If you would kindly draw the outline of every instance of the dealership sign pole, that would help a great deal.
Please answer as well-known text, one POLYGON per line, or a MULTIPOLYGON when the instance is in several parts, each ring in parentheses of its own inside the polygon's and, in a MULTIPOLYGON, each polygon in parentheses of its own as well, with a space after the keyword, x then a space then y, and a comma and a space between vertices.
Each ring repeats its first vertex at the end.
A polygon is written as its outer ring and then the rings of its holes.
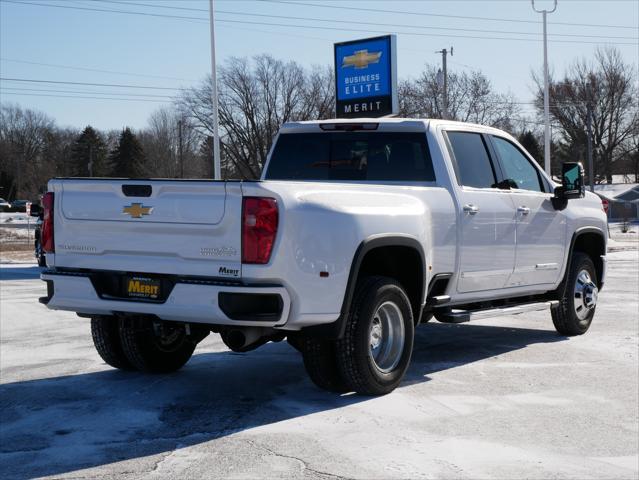
POLYGON ((378 117, 394 115, 398 113, 396 39, 395 35, 382 36, 334 44, 336 100, 336 118, 378 117))

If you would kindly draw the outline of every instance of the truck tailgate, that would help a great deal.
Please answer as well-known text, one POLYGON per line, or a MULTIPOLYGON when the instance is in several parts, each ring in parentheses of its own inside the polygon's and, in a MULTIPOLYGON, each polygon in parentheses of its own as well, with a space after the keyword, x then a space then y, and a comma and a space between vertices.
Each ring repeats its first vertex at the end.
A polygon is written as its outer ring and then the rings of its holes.
POLYGON ((49 184, 49 190, 55 193, 54 235, 56 251, 49 266, 100 270, 214 277, 241 278, 241 221, 242 195, 240 183, 227 182, 178 180, 54 179, 49 184))

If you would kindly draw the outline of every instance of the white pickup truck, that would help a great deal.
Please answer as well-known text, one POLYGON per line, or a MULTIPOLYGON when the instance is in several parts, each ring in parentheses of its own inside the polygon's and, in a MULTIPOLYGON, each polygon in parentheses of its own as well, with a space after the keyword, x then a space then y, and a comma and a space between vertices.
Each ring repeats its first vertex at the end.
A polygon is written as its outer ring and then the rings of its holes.
POLYGON ((307 372, 317 385, 330 391, 381 394, 394 390, 410 364, 415 326, 434 317, 441 322, 464 322, 475 318, 550 309, 556 330, 562 335, 581 335, 589 329, 606 272, 606 218, 599 198, 584 189, 581 164, 564 164, 562 186, 557 186, 512 136, 494 128, 440 120, 366 119, 289 123, 282 126, 259 181, 225 181, 67 178, 51 180, 44 201, 42 240, 48 267, 41 275, 49 290, 40 301, 52 309, 68 310, 90 319, 95 347, 105 362, 116 368, 158 372, 175 371, 189 360, 197 343, 213 331, 234 351, 248 351, 270 341, 287 340, 301 352, 307 372))

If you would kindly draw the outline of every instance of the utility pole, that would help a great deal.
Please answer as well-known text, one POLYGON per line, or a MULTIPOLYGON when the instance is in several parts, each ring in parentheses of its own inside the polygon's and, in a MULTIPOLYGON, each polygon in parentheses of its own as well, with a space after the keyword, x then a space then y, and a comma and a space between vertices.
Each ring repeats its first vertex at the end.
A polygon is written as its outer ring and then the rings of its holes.
POLYGON ((592 140, 592 106, 589 100, 587 104, 587 154, 588 160, 589 180, 590 188, 591 192, 594 192, 594 167, 593 163, 592 140))
POLYGON ((209 0, 210 20, 210 37, 212 77, 212 95, 213 117, 213 145, 214 179, 221 180, 221 175, 220 144, 219 139, 218 99, 216 71, 215 48, 214 14, 214 0, 209 0))
POLYGON ((184 173, 183 150, 183 143, 182 124, 182 120, 178 120, 178 140, 179 142, 178 151, 180 166, 180 177, 184 179, 184 173))
POLYGON ((545 171, 551 177, 550 138, 549 102, 549 87, 548 72, 547 49, 547 14, 555 11, 557 7, 557 0, 554 0, 554 5, 552 10, 537 10, 535 7, 535 0, 531 0, 532 7, 535 12, 542 13, 543 19, 543 39, 544 61, 544 122, 545 126, 544 143, 544 159, 545 171))
MULTIPOLYGON (((449 119, 448 106, 448 93, 447 70, 447 56, 448 52, 446 48, 440 51, 436 51, 435 53, 442 53, 442 69, 438 74, 438 82, 443 88, 443 93, 442 97, 443 105, 442 117, 445 119, 449 119)), ((451 45, 450 54, 453 57, 453 48, 451 45)))

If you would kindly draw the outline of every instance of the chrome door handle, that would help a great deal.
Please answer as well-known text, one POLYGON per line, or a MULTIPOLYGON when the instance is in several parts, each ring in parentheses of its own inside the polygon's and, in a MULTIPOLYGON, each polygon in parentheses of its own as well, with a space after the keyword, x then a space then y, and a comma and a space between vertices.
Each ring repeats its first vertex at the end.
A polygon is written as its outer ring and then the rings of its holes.
POLYGON ((473 215, 477 214, 479 211, 479 207, 475 205, 471 204, 467 204, 463 206, 463 211, 468 214, 473 215))
POLYGON ((517 208, 517 212, 523 215, 528 215, 530 212, 530 207, 520 206, 517 208))

